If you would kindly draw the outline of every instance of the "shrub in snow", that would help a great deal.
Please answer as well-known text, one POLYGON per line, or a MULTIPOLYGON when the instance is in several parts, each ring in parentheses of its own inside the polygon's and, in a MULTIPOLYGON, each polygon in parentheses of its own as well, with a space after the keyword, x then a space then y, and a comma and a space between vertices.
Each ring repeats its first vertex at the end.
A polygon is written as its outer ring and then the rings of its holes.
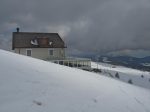
POLYGON ((41 106, 42 104, 42 102, 36 101, 34 99, 33 103, 35 103, 37 105, 41 106))
POLYGON ((102 72, 101 69, 93 68, 92 71, 98 73, 98 72, 101 73, 102 72))
POLYGON ((110 73, 108 73, 110 77, 114 78, 112 77, 115 77, 110 73))
POLYGON ((94 103, 97 103, 98 102, 97 99, 93 99, 94 103))
POLYGON ((116 68, 116 66, 112 66, 112 68, 116 68))
POLYGON ((119 79, 120 77, 118 71, 115 75, 115 77, 119 79))
POLYGON ((132 79, 130 79, 129 78, 128 83, 133 84, 132 79))
POLYGON ((144 78, 144 75, 141 75, 142 78, 144 78))

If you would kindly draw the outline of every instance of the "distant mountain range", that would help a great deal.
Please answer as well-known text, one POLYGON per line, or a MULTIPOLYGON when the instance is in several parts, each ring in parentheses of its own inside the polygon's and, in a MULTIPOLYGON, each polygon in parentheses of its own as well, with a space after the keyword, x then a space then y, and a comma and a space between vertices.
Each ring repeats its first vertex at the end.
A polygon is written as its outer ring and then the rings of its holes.
POLYGON ((146 71, 150 71, 150 56, 149 56, 142 58, 135 57, 129 56, 117 56, 103 55, 99 56, 101 55, 94 56, 96 55, 83 55, 81 56, 80 54, 80 57, 87 58, 93 59, 91 60, 93 61, 107 63, 115 65, 119 65, 127 67, 141 70, 146 71))
POLYGON ((106 63, 117 65, 120 65, 132 68, 143 70, 150 71, 150 56, 142 58, 138 58, 129 56, 114 56, 116 57, 110 56, 98 56, 100 57, 96 57, 98 58, 93 60, 106 63))
POLYGON ((122 50, 118 51, 110 52, 103 54, 96 53, 94 54, 95 53, 91 54, 87 54, 89 53, 85 54, 75 55, 74 56, 78 57, 89 58, 93 60, 91 61, 97 61, 111 64, 115 65, 119 65, 124 66, 131 68, 142 70, 150 71, 150 51, 148 50, 122 50))

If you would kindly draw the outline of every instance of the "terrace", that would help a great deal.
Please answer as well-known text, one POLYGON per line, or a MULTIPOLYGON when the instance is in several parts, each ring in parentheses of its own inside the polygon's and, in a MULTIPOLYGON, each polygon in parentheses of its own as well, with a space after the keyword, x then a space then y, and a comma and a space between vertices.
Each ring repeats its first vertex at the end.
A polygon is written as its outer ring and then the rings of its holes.
POLYGON ((83 58, 79 58, 67 57, 69 58, 54 60, 50 60, 51 62, 56 63, 58 64, 67 66, 81 69, 87 70, 91 70, 91 59, 83 58))

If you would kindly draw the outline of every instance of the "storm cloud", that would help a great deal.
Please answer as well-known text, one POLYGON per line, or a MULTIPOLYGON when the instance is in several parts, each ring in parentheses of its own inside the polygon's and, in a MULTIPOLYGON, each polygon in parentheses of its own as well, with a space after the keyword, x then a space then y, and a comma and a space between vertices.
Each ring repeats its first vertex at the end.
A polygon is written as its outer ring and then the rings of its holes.
POLYGON ((150 50, 150 1, 148 0, 10 0, 12 1, 6 0, 1 0, 0 9, 0 16, 1 14, 0 23, 0 48, 6 49, 11 47, 11 40, 12 36, 11 34, 15 31, 16 27, 20 27, 21 31, 42 32, 58 32, 62 37, 66 43, 69 49, 69 52, 83 52, 87 53, 89 52, 96 53, 100 53, 127 49, 136 50, 141 49, 146 50, 150 50))

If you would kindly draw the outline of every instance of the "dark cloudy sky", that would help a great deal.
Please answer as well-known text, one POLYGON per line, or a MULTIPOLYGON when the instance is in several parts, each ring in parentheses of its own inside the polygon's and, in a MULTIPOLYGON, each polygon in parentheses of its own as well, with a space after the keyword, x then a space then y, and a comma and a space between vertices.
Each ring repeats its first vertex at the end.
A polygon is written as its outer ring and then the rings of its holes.
POLYGON ((6 49, 11 47, 11 40, 12 36, 12 32, 15 31, 16 27, 20 27, 21 31, 48 32, 58 32, 66 42, 70 52, 79 52, 77 53, 84 52, 98 52, 100 53, 114 51, 131 49, 132 50, 137 50, 141 49, 146 50, 150 50, 150 0, 1 0, 0 5, 0 48, 6 49))

